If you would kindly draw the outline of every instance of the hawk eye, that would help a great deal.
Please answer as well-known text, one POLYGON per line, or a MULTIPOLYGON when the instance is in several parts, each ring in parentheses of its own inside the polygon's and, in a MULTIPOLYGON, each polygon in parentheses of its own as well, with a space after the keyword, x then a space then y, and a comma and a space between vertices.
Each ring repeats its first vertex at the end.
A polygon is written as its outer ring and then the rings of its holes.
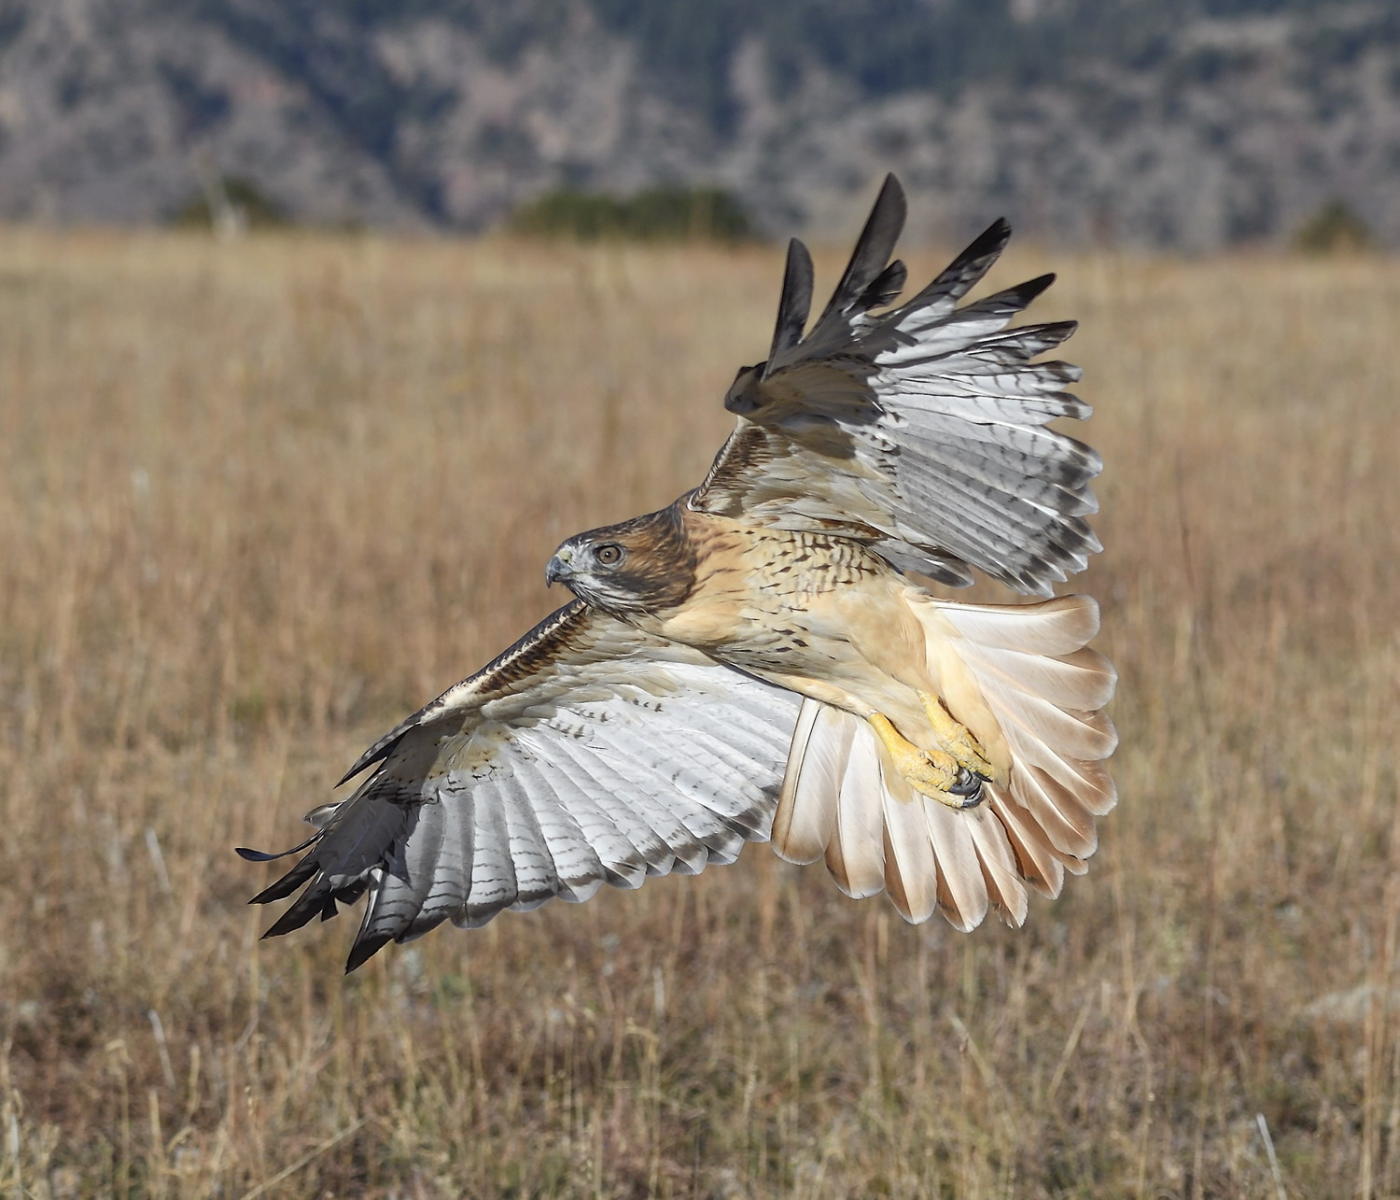
POLYGON ((597 547, 594 552, 594 556, 597 562, 605 566, 615 566, 622 560, 623 550, 621 546, 615 543, 606 543, 597 547))

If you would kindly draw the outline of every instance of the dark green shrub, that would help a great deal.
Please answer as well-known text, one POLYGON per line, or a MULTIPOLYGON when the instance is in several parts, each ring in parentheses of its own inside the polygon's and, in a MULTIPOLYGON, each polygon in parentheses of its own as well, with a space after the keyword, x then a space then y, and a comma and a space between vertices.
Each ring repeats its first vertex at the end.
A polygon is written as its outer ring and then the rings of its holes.
POLYGON ((1295 249, 1308 253, 1321 254, 1363 250, 1372 246, 1375 241, 1369 226, 1345 201, 1333 199, 1320 206, 1295 232, 1293 242, 1295 249))
POLYGON ((613 238, 647 240, 674 240, 681 239, 739 241, 756 236, 746 212, 733 196, 718 188, 667 186, 646 190, 629 197, 566 188, 547 192, 517 209, 507 224, 511 231, 528 235, 584 239, 613 238))

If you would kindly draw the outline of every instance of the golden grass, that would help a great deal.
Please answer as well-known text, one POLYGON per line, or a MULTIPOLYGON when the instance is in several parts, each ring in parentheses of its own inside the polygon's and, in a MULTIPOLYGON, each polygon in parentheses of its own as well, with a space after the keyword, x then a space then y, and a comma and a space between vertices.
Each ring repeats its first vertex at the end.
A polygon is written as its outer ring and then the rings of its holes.
MULTIPOLYGON (((1233 259, 1195 264, 1056 256, 1063 278, 1040 308, 1085 321, 1071 349, 1099 411, 1087 434, 1104 453, 1102 555, 1083 583, 1105 602, 1104 647, 1120 666, 1121 802, 1090 871, 1019 931, 906 927, 882 901, 846 901, 818 869, 793 870, 756 847, 735 867, 503 919, 477 934, 444 929, 341 979, 351 920, 259 945, 267 914, 243 903, 270 875, 233 857, 232 845, 283 846, 370 737, 503 646, 551 606, 541 567, 563 535, 665 503, 699 476, 729 423, 718 402, 734 368, 764 351, 779 267, 776 252, 274 238, 225 245, 165 235, 58 235, 0 232, 0 803, 6 876, 0 906, 0 1191, 15 1196, 1275 1196, 1400 1194, 1400 888, 1394 751, 1400 666, 1400 409, 1395 380, 1400 263, 1233 259)), ((1013 246, 1001 284, 1047 267, 1035 248, 1013 246)))

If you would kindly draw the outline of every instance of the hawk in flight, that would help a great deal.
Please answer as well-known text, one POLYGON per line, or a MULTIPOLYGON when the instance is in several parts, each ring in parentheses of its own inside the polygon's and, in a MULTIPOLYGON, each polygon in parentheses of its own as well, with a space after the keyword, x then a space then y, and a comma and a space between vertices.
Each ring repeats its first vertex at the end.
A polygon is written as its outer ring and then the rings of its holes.
POLYGON ((790 242, 772 346, 764 362, 740 370, 724 401, 738 421, 702 483, 662 510, 568 538, 546 572, 575 596, 478 672, 446 691, 371 745, 341 782, 370 771, 348 799, 313 810, 303 857, 254 901, 295 900, 267 932, 280 935, 363 898, 366 908, 346 968, 445 922, 479 927, 504 909, 528 910, 555 896, 583 902, 605 884, 636 889, 649 877, 734 861, 746 841, 769 839, 789 862, 825 861, 840 890, 856 898, 884 892, 905 919, 920 923, 938 911, 960 931, 977 927, 991 907, 1012 925, 1025 920, 1029 888, 1052 897, 1096 848, 1095 820, 1116 802, 1106 765, 1116 737, 1104 713, 1116 675, 1087 644, 1098 630, 1097 604, 1085 595, 1008 605, 960 604, 936 597, 920 581, 967 585, 975 569, 1021 593, 1045 597, 1100 547, 1084 521, 1100 459, 1086 446, 1047 425, 1090 409, 1063 388, 1080 374, 1064 361, 1033 361, 1071 335, 1073 323, 1007 326, 1054 278, 1048 275, 959 306, 1005 248, 1010 227, 996 222, 921 291, 899 304, 907 269, 891 257, 906 214, 903 190, 888 177, 831 300, 808 330, 814 272, 805 246, 790 242))

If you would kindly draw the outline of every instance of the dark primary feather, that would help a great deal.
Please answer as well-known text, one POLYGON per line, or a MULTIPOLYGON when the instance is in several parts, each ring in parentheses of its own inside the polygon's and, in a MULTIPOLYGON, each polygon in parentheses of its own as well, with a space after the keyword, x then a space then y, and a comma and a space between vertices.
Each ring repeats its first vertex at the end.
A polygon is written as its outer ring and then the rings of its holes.
POLYGON ((814 275, 812 261, 806 246, 794 237, 789 243, 783 282, 773 338, 768 358, 769 363, 780 353, 796 345, 801 339, 811 309, 814 275))
POLYGON ((854 307, 857 311, 864 312, 883 306, 898 296, 903 289, 907 280, 907 266, 900 260, 894 260, 866 288, 858 298, 854 307))
POLYGON ((895 317, 922 310, 942 311, 949 302, 955 303, 968 293, 988 272, 1003 252, 1011 237, 1011 227, 1004 218, 998 218, 958 255, 937 277, 890 316, 895 317))
POLYGON ((905 223, 907 204, 902 187, 894 174, 886 176, 866 223, 859 236, 846 268, 817 324, 819 328, 834 316, 847 314, 860 306, 870 285, 882 276, 905 223))

